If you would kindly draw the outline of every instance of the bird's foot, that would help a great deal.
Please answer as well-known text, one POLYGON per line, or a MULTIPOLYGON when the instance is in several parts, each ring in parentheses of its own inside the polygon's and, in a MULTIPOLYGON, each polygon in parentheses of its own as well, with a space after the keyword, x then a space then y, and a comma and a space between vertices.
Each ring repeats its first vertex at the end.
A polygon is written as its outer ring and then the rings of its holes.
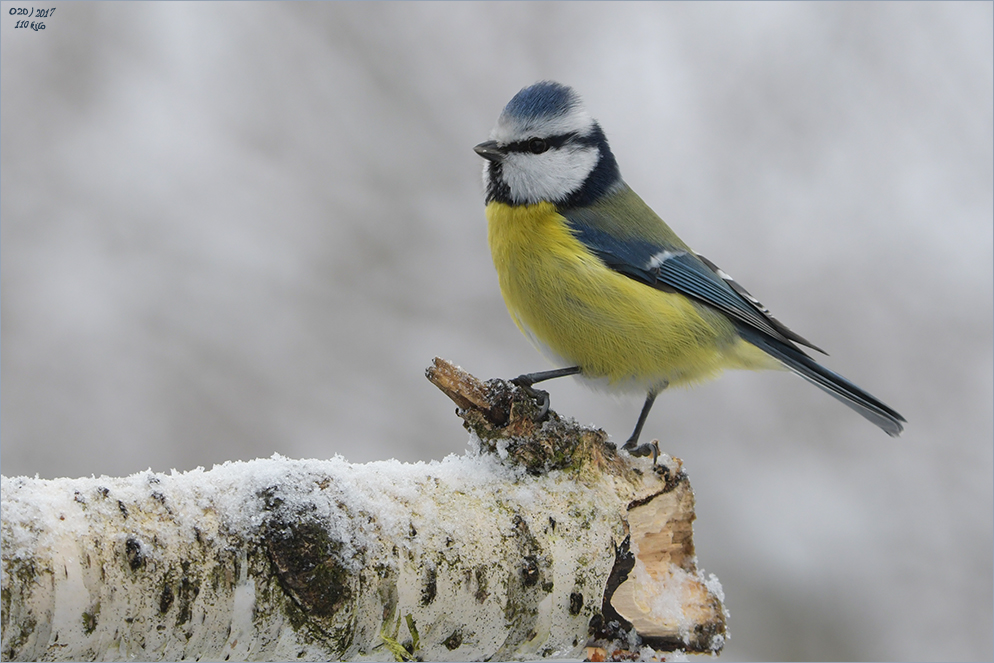
POLYGON ((632 456, 641 457, 651 455, 655 467, 660 452, 658 440, 654 440, 650 443, 638 445, 637 439, 629 439, 622 448, 632 456))
POLYGON ((550 397, 548 392, 543 390, 537 389, 532 386, 533 382, 528 375, 522 375, 509 381, 520 388, 533 399, 534 399, 539 406, 539 412, 534 418, 535 421, 542 421, 547 415, 550 408, 550 397))

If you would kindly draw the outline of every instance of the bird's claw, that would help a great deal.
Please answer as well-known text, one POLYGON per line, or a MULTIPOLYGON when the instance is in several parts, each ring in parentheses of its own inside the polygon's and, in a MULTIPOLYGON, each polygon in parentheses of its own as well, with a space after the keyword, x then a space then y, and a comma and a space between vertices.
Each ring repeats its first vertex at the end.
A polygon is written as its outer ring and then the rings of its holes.
POLYGON ((658 440, 654 440, 650 443, 638 445, 636 440, 629 440, 622 448, 631 455, 637 457, 652 456, 653 466, 655 466, 660 453, 658 440))
POLYGON ((523 375, 509 381, 520 388, 533 399, 534 399, 539 406, 539 412, 534 418, 535 421, 542 421, 547 415, 550 408, 550 397, 548 392, 540 389, 535 389, 530 381, 523 379, 523 375))

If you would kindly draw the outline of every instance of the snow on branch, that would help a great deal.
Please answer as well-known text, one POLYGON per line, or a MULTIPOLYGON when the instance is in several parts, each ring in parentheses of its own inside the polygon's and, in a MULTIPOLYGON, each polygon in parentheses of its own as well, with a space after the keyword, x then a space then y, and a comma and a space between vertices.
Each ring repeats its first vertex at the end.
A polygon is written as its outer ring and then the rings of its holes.
POLYGON ((698 570, 692 540, 693 494, 679 460, 661 456, 659 465, 617 453, 602 431, 583 428, 552 413, 536 422, 537 406, 514 386, 496 379, 484 383, 437 358, 427 376, 456 402, 474 442, 468 452, 439 461, 404 464, 393 460, 357 465, 338 457, 328 460, 293 460, 279 456, 171 474, 148 471, 125 478, 42 479, 2 477, 2 657, 6 660, 200 660, 501 660, 560 657, 622 658, 677 650, 719 652, 726 628, 719 584, 698 570))

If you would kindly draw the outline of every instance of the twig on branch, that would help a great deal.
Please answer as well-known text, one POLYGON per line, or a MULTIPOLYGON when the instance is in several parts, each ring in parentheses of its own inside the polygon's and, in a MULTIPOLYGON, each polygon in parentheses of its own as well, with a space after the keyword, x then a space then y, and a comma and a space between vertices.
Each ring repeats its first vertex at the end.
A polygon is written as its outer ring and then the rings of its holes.
POLYGON ((694 497, 678 460, 663 456, 661 466, 618 454, 601 431, 585 429, 550 412, 545 421, 535 421, 536 405, 516 388, 502 381, 482 382, 437 358, 428 375, 461 408, 458 412, 479 443, 463 456, 410 465, 388 460, 355 466, 341 459, 300 461, 278 457, 168 474, 144 472, 126 478, 48 479, 2 478, 2 657, 7 660, 145 659, 304 660, 501 660, 556 656, 625 657, 648 645, 658 650, 719 651, 723 643, 724 619, 719 587, 696 569, 691 533, 694 497))

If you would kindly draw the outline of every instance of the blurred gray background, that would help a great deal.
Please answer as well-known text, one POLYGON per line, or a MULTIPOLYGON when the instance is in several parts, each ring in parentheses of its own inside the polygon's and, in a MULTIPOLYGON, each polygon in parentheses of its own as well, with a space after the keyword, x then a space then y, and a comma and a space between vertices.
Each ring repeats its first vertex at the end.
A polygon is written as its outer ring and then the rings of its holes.
MULTIPOLYGON (((645 432, 685 462, 698 498, 696 541, 701 565, 722 579, 732 620, 724 659, 990 660, 992 656, 992 224, 993 96, 991 3, 560 4, 462 3, 58 3, 44 33, 18 29, 2 3, 0 302, 2 313, 2 474, 74 476, 177 470, 263 456, 427 460, 465 451, 468 438, 447 399, 422 376, 433 356, 442 355, 484 379, 550 368, 507 317, 488 250, 476 143, 485 140, 503 105, 523 86, 548 77, 577 87, 608 134, 626 179, 689 243, 750 289, 783 321, 833 354, 825 362, 901 411, 910 423, 897 441, 791 374, 730 374, 704 387, 661 395, 645 432)), ((626 439, 642 401, 610 398, 561 379, 549 385, 554 409, 626 439)))

